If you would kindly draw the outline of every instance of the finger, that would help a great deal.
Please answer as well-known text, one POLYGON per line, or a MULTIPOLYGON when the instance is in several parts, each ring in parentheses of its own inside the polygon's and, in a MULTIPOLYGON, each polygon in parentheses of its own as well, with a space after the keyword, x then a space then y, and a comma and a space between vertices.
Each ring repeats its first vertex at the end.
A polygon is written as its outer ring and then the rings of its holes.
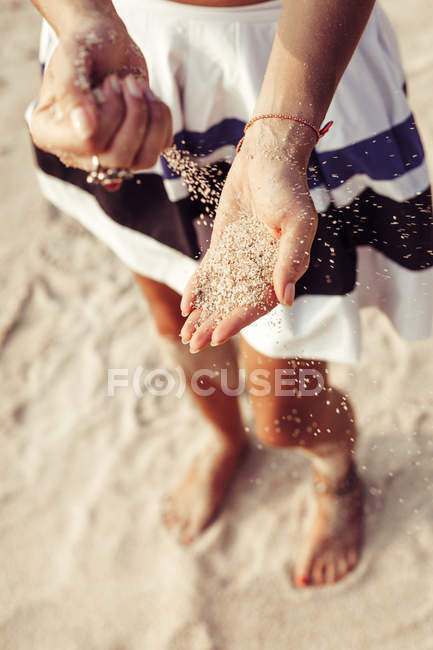
POLYGON ((40 149, 54 153, 61 151, 67 151, 75 155, 90 156, 97 152, 93 138, 98 122, 96 106, 89 100, 75 108, 70 114, 65 114, 60 107, 53 104, 49 106, 38 106, 33 113, 30 124, 30 133, 33 141, 40 149))
POLYGON ((126 108, 126 114, 122 124, 110 144, 109 149, 100 156, 100 163, 105 167, 113 167, 130 168, 135 157, 140 147, 147 127, 148 115, 148 111, 147 104, 143 96, 143 87, 140 82, 132 75, 128 75, 122 82, 122 90, 126 108))
MULTIPOLYGON (((125 104, 123 100, 122 91, 119 79, 115 75, 111 75, 103 81, 102 87, 95 89, 94 94, 98 98, 99 122, 97 131, 94 135, 94 142, 98 143, 96 147, 96 151, 103 151, 121 124, 125 113, 125 104)), ((91 156, 87 153, 80 156, 69 151, 58 151, 57 154, 61 161, 67 166, 90 171, 92 168, 91 156)))
POLYGON ((91 159, 88 155, 84 156, 79 156, 65 152, 56 152, 57 156, 66 167, 71 167, 76 169, 80 169, 86 171, 90 171, 92 168, 92 164, 91 159))
POLYGON ((197 273, 194 273, 189 280, 183 292, 180 305, 181 314, 185 317, 189 315, 193 307, 197 293, 197 273))
POLYGON ((252 323, 269 311, 278 304, 274 291, 270 289, 269 295, 265 301, 259 306, 255 305, 246 307, 241 307, 233 311, 222 319, 215 328, 212 336, 211 345, 215 346, 223 344, 230 338, 238 333, 245 327, 252 323))
MULTIPOLYGON (((62 61, 62 66, 56 66, 63 71, 60 77, 57 71, 54 79, 52 68, 49 63, 44 74, 38 103, 31 120, 30 131, 35 144, 44 150, 51 151, 63 150, 80 155, 91 155, 95 152, 94 147, 93 136, 96 131, 98 123, 98 116, 95 98, 90 90, 90 84, 89 80, 91 65, 91 59, 87 54, 82 61, 79 80, 75 68, 70 62, 73 56, 62 61)), ((57 56, 55 52, 52 61, 57 56)))
POLYGON ((195 331, 201 317, 201 310, 195 309, 190 315, 184 324, 181 330, 180 335, 182 342, 185 343, 189 342, 195 331))
POLYGON ((104 81, 101 88, 103 99, 99 106, 98 117, 98 126, 94 136, 97 143, 97 147, 100 152, 104 151, 109 147, 112 140, 122 124, 126 114, 126 106, 123 98, 121 82, 116 75, 109 75, 104 81))
POLYGON ((310 249, 313 241, 316 228, 317 216, 313 208, 303 215, 299 216, 297 223, 294 228, 291 220, 283 223, 280 240, 277 260, 273 274, 274 289, 277 297, 280 302, 288 306, 292 305, 295 293, 295 284, 308 268, 310 260, 310 249))
POLYGON ((196 353, 200 351, 206 347, 211 341, 213 332, 218 322, 217 317, 210 317, 202 324, 196 329, 193 335, 190 340, 190 349, 191 353, 196 353))
POLYGON ((172 143, 172 122, 171 113, 168 107, 156 97, 149 88, 144 88, 144 94, 148 101, 149 118, 148 127, 140 149, 137 154, 133 164, 133 168, 138 169, 147 169, 153 167, 159 159, 159 155, 172 143))

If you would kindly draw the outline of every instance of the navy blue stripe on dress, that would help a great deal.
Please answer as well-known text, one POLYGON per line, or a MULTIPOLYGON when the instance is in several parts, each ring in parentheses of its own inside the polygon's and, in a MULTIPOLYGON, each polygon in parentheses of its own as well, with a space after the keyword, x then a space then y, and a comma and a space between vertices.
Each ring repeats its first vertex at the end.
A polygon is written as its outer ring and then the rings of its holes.
MULTIPOLYGON (((183 130, 175 134, 173 139, 175 144, 179 150, 184 150, 195 156, 205 156, 224 146, 236 146, 243 135, 243 131, 246 123, 236 118, 227 118, 214 125, 204 132, 183 130)), ((172 171, 163 157, 160 158, 163 169, 163 177, 166 179, 178 178, 178 175, 172 171)))
MULTIPOLYGON (((310 160, 308 171, 308 181, 311 189, 322 185, 331 190, 335 189, 355 175, 364 174, 377 181, 390 181, 421 165, 424 160, 424 150, 412 114, 407 119, 387 130, 343 148, 320 153, 314 150, 310 160)), ((203 132, 183 130, 174 136, 174 142, 180 150, 185 150, 195 156, 205 156, 227 145, 236 146, 243 133, 244 122, 233 118, 224 120, 203 132)), ((168 166, 162 157, 163 174, 166 179, 178 177, 168 166)))
POLYGON ((353 176, 359 174, 364 174, 374 180, 381 181, 391 181, 420 166, 424 161, 424 151, 412 114, 406 120, 390 129, 341 149, 328 151, 321 153, 314 151, 310 160, 309 171, 309 184, 311 188, 323 184, 327 189, 334 190, 353 176))

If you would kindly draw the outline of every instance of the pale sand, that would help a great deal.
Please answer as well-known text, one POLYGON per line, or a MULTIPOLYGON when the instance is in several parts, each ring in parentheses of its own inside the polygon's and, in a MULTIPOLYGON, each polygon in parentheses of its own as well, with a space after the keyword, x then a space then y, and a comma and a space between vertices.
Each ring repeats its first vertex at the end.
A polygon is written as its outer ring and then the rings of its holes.
MULTIPOLYGON (((365 350, 359 369, 334 368, 335 378, 352 396, 358 412, 361 434, 358 457, 368 489, 367 543, 359 570, 338 586, 300 592, 291 587, 288 574, 300 536, 300 520, 309 492, 304 464, 285 452, 261 450, 256 443, 227 499, 224 513, 192 548, 179 548, 160 523, 159 500, 183 469, 205 428, 188 400, 135 396, 132 390, 120 389, 117 398, 106 397, 106 367, 165 367, 145 306, 130 274, 110 252, 69 220, 50 217, 36 187, 22 114, 37 85, 38 67, 35 58, 39 21, 28 0, 3 0, 0 19, 2 37, 0 182, 2 187, 0 348, 2 377, 0 407, 2 447, 0 470, 0 649, 5 650, 308 650, 429 650, 433 649, 433 340, 408 347, 396 338, 383 318, 372 312, 365 314, 365 350)), ((412 2, 386 0, 401 36, 412 100, 427 147, 433 153, 432 66, 433 11, 431 0, 412 2)))

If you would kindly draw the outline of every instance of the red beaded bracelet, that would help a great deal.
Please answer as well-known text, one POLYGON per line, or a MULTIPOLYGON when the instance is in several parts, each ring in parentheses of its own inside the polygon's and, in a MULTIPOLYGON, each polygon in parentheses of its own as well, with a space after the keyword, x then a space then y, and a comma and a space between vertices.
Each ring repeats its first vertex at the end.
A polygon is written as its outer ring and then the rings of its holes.
POLYGON ((333 121, 329 121, 326 125, 319 130, 316 126, 304 118, 290 114, 279 113, 277 114, 269 113, 271 114, 264 114, 256 116, 250 119, 246 124, 244 128, 244 136, 240 140, 236 148, 236 152, 240 151, 247 129, 255 122, 261 119, 274 118, 293 120, 311 128, 315 132, 316 136, 318 142, 321 137, 326 134, 333 124, 333 121))

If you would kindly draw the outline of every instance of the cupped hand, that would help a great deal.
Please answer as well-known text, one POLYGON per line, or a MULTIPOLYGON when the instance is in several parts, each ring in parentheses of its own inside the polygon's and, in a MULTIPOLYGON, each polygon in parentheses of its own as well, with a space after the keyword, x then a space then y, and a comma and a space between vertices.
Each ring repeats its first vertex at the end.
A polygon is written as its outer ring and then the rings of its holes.
MULTIPOLYGON (((219 345, 271 310, 279 303, 289 306, 294 302, 295 284, 308 268, 310 259, 310 250, 317 227, 317 214, 307 185, 306 168, 315 139, 305 126, 293 124, 262 124, 258 122, 247 132, 242 148, 235 158, 227 177, 216 213, 209 250, 185 289, 181 303, 182 314, 188 317, 181 331, 182 342, 189 342, 191 351, 196 352, 210 344, 219 345), (277 259, 269 287, 259 305, 253 302, 234 309, 228 314, 213 313, 203 321, 201 310, 197 306, 197 296, 207 290, 201 271, 212 253, 220 246, 222 234, 227 225, 238 219, 240 214, 256 216, 262 220, 268 230, 278 241, 277 259)), ((241 247, 235 253, 239 265, 248 251, 241 247)))
POLYGON ((171 144, 172 138, 171 114, 167 106, 156 97, 149 88, 147 67, 144 57, 129 35, 121 21, 100 17, 81 22, 79 28, 60 35, 58 43, 44 73, 39 99, 31 120, 30 129, 33 141, 39 148, 55 154, 67 165, 87 170, 91 169, 91 157, 98 154, 101 165, 105 167, 121 167, 133 169, 144 169, 154 165, 161 151, 171 144))

